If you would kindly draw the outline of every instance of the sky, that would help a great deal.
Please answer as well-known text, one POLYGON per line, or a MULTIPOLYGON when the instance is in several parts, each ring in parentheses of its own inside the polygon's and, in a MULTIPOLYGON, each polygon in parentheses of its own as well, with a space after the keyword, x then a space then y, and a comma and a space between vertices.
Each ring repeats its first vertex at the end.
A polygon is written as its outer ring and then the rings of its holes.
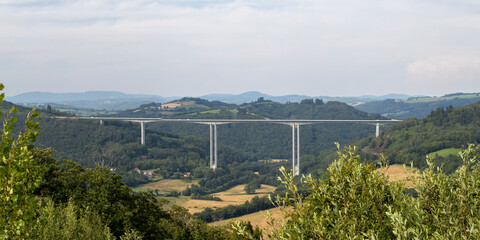
POLYGON ((7 97, 31 91, 60 92, 79 92, 97 90, 120 91, 126 93, 156 94, 162 96, 199 96, 212 93, 238 94, 248 91, 258 91, 272 95, 303 94, 313 96, 338 96, 381 95, 393 93, 436 96, 457 92, 480 92, 480 1, 474 0, 230 0, 0 0, 0 82, 4 83, 7 97))

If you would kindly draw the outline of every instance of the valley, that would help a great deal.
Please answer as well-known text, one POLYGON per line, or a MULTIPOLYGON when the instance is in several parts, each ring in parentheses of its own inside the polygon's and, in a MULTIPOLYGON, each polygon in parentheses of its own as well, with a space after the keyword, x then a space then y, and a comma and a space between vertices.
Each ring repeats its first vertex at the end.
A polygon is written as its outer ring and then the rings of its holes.
MULTIPOLYGON (((266 210, 270 211, 274 217, 281 217, 280 211, 265 197, 285 194, 286 188, 276 179, 280 176, 279 167, 291 168, 292 139, 290 126, 261 123, 239 123, 218 126, 218 169, 212 170, 209 165, 209 153, 208 126, 173 122, 155 122, 146 124, 145 145, 140 144, 140 126, 135 123, 105 120, 101 124, 94 118, 81 120, 68 119, 72 114, 52 109, 39 109, 42 131, 36 143, 37 147, 52 147, 54 157, 64 162, 70 158, 84 167, 104 166, 120 176, 135 194, 148 193, 164 204, 163 209, 182 208, 193 218, 208 222, 210 226, 223 226, 237 220, 250 221, 253 226, 263 228, 267 227, 266 210), (254 191, 247 192, 247 185, 254 191)), ((359 146, 359 152, 370 164, 378 161, 381 153, 385 154, 391 166, 377 169, 378 173, 388 176, 390 182, 401 182, 406 189, 415 192, 415 182, 419 177, 418 172, 427 167, 424 156, 429 155, 437 165, 443 164, 446 171, 452 173, 460 165, 458 152, 464 147, 465 141, 478 143, 478 102, 462 107, 438 108, 422 119, 413 118, 390 126, 382 126, 379 138, 374 136, 375 126, 347 123, 333 123, 301 126, 301 174, 310 174, 316 177, 322 177, 329 164, 336 159, 333 142, 338 142, 343 146, 351 144, 359 146), (402 167, 414 162, 414 169, 402 167)), ((183 98, 166 104, 148 103, 135 108, 106 115, 98 112, 100 117, 117 117, 170 118, 193 121, 197 119, 264 120, 289 119, 293 121, 301 119, 323 120, 328 119, 383 120, 388 119, 377 114, 363 112, 341 102, 324 102, 320 100, 305 100, 298 103, 278 103, 263 99, 239 105, 194 98, 183 98)), ((18 107, 21 111, 18 115, 20 121, 30 108, 18 107)), ((6 101, 1 108, 7 109, 12 105, 6 101)), ((435 102, 416 99, 412 103, 435 102)), ((457 99, 449 98, 441 101, 457 99)))

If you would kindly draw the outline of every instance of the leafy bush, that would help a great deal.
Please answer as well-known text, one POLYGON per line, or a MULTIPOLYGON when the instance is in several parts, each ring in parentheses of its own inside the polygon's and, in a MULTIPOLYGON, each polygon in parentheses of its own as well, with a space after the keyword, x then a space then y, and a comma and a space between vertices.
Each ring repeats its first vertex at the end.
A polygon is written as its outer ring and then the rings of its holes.
MULTIPOLYGON (((32 151, 33 147, 32 143, 36 140, 40 126, 33 119, 38 117, 38 113, 34 110, 29 113, 25 121, 25 130, 15 139, 13 135, 14 125, 17 121, 17 118, 11 115, 19 111, 13 106, 3 119, 3 126, 0 143, 0 239, 16 239, 32 237, 31 233, 34 233, 38 222, 36 217, 38 205, 32 192, 39 186, 42 180, 43 170, 35 162, 32 151)), ((3 100, 5 95, 3 92, 0 96, 0 104, 3 100)), ((0 83, 0 91, 5 87, 0 83)), ((0 108, 0 119, 2 114, 0 108)))
POLYGON ((390 207, 395 210, 403 208, 405 196, 401 185, 396 183, 389 184, 387 178, 376 171, 376 166, 362 163, 359 155, 355 155, 356 147, 348 147, 345 151, 338 151, 339 159, 333 162, 328 168, 324 178, 319 180, 312 178, 311 175, 302 177, 301 183, 309 186, 308 190, 309 194, 305 197, 299 192, 299 188, 294 182, 293 173, 287 173, 285 169, 281 168, 283 176, 282 182, 287 188, 289 192, 284 197, 277 196, 276 202, 285 217, 279 229, 273 229, 270 233, 270 237, 276 239, 338 239, 361 238, 366 236, 382 239, 390 239, 394 237, 393 228, 387 213, 390 207))
POLYGON ((283 178, 279 178, 289 191, 285 196, 277 196, 275 203, 282 212, 285 219, 277 223, 270 217, 269 237, 276 239, 364 239, 480 239, 480 165, 477 164, 478 157, 474 145, 470 145, 461 153, 462 165, 451 175, 445 174, 442 168, 437 168, 431 159, 427 158, 428 168, 422 172, 416 182, 416 194, 407 194, 402 183, 388 183, 388 177, 375 170, 375 165, 365 164, 355 152, 355 146, 338 151, 339 157, 328 168, 324 178, 316 180, 310 176, 302 176, 300 183, 308 186, 308 197, 301 194, 292 174, 281 168, 283 178))

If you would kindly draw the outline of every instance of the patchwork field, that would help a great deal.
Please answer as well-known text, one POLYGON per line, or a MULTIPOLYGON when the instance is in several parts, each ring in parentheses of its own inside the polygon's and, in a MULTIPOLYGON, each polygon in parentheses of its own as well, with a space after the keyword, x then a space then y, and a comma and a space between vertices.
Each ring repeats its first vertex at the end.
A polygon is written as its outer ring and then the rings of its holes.
MULTIPOLYGON (((245 194, 244 187, 246 185, 239 185, 225 191, 213 194, 211 196, 218 197, 223 200, 221 201, 201 200, 193 199, 189 196, 169 197, 165 197, 173 204, 178 205, 188 209, 191 214, 203 211, 207 208, 212 208, 212 209, 225 207, 229 205, 240 205, 250 200, 256 196, 262 197, 275 191, 276 187, 267 185, 261 185, 261 189, 256 189, 256 194, 245 194)), ((190 181, 174 179, 167 179, 140 185, 131 189, 136 192, 158 189, 159 193, 165 193, 175 191, 180 192, 185 190, 187 186, 194 184, 198 184, 198 180, 190 181)))
POLYGON ((187 201, 182 203, 177 204, 188 209, 191 214, 203 211, 206 208, 212 208, 212 209, 225 207, 229 205, 240 205, 244 203, 248 200, 249 201, 256 196, 261 197, 273 192, 276 188, 273 186, 266 185, 262 185, 261 189, 256 189, 256 194, 245 194, 244 189, 243 191, 245 185, 239 185, 226 191, 212 194, 214 197, 218 197, 222 199, 222 201, 215 201, 203 200, 191 199, 187 201))

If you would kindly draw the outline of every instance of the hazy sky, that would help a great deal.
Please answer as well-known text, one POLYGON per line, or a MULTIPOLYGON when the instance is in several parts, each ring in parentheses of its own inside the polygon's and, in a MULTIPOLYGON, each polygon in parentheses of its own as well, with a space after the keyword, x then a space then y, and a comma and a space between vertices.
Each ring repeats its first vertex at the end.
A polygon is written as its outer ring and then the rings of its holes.
POLYGON ((113 90, 128 93, 142 93, 166 96, 197 96, 210 93, 239 93, 254 90, 274 95, 295 94, 340 96, 397 93, 435 95, 456 92, 480 92, 480 0, 257 0, 219 1, 197 0, 0 0, 0 81, 6 85, 7 97, 29 91, 72 92, 95 90, 113 90))

